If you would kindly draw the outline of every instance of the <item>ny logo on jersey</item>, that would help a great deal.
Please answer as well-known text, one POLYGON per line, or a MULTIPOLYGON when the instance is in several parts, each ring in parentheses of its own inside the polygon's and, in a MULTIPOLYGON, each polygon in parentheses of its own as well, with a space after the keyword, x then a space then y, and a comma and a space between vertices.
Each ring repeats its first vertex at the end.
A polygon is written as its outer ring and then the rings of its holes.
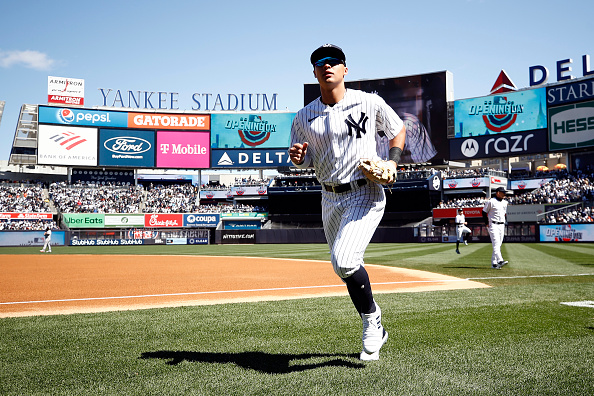
POLYGON ((361 112, 361 116, 358 122, 355 122, 351 115, 349 115, 345 121, 349 130, 347 135, 352 136, 353 132, 354 128, 356 132, 356 138, 361 138, 361 132, 365 134, 366 132, 365 125, 368 119, 368 117, 364 114, 366 113, 361 112))

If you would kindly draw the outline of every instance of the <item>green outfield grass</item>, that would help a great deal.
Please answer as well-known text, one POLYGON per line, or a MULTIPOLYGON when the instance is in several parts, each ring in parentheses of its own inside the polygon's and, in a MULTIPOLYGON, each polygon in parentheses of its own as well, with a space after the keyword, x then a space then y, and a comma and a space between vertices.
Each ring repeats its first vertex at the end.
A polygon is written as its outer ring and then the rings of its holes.
MULTIPOLYGON (((511 263, 499 271, 490 269, 491 246, 485 243, 461 246, 461 255, 455 253, 453 244, 370 244, 365 262, 429 271, 481 281, 493 287, 482 289, 384 294, 375 295, 383 311, 383 323, 391 334, 378 362, 359 362, 361 324, 347 296, 341 297, 159 309, 106 313, 0 319, 0 395, 87 395, 91 394, 134 395, 189 394, 208 395, 594 395, 594 307, 566 305, 562 302, 594 301, 594 244, 503 244, 503 255, 511 263)), ((327 245, 302 245, 86 247, 54 247, 54 254, 151 254, 216 255, 294 258, 329 260, 327 245)), ((39 248, 0 248, 0 261, 3 254, 39 254, 39 248)))

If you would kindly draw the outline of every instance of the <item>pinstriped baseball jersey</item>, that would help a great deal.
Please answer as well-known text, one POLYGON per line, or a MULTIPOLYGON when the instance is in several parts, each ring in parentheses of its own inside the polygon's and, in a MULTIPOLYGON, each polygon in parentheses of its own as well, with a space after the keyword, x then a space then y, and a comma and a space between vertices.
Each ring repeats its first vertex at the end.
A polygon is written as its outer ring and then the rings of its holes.
POLYGON ((495 198, 490 198, 485 204, 483 210, 487 214, 490 221, 501 222, 505 222, 505 217, 508 204, 507 200, 499 200, 495 198))
POLYGON ((291 131, 291 144, 308 142, 309 144, 303 166, 314 165, 318 180, 323 183, 338 184, 347 183, 365 177, 357 167, 361 158, 379 159, 376 142, 382 136, 392 139, 402 130, 403 122, 391 107, 387 105, 383 99, 377 95, 357 90, 347 89, 342 100, 333 106, 325 105, 319 97, 299 111, 294 119, 291 131))

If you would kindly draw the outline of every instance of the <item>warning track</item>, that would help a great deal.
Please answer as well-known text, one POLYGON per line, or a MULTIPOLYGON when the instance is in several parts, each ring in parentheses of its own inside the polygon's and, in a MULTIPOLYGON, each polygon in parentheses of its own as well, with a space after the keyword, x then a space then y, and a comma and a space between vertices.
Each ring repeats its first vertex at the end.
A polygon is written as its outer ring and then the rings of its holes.
MULTIPOLYGON (((347 295, 345 286, 333 272, 331 264, 326 261, 218 256, 62 255, 39 254, 35 255, 3 255, 0 270, 3 275, 0 279, 0 317, 7 317, 99 312, 166 307, 278 300, 347 295)), ((421 271, 366 264, 375 293, 389 293, 489 287, 480 282, 421 271)))

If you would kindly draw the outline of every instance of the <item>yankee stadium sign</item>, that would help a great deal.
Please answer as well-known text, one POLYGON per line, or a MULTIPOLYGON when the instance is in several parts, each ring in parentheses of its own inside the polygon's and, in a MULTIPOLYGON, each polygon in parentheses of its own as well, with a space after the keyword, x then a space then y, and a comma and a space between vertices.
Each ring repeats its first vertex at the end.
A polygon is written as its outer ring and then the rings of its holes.
MULTIPOLYGON (((193 93, 190 98, 192 110, 211 111, 277 111, 277 94, 253 93, 228 93, 224 94, 198 93, 193 93)), ((102 106, 127 108, 167 110, 179 110, 179 93, 175 92, 166 92, 121 90, 117 90, 98 88, 101 95, 102 106)))

